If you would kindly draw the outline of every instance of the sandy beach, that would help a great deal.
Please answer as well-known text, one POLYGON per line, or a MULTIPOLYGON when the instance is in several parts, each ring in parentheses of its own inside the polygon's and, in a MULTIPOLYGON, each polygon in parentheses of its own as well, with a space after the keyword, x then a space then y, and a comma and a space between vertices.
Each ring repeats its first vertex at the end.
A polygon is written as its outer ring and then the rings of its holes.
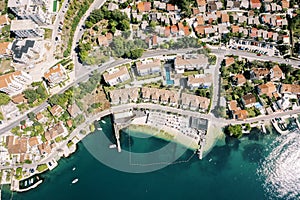
POLYGON ((131 125, 124 130, 127 132, 141 132, 145 134, 150 135, 163 140, 168 141, 174 142, 178 144, 182 145, 192 150, 195 150, 199 148, 199 146, 194 139, 192 139, 178 131, 179 130, 174 129, 164 126, 159 129, 156 127, 150 126, 144 123, 145 122, 144 118, 135 118, 137 119, 133 120, 131 125))
POLYGON ((203 149, 203 156, 207 155, 212 149, 216 144, 219 141, 224 140, 225 136, 225 135, 220 127, 216 127, 215 125, 208 125, 208 129, 207 132, 205 145, 203 149))

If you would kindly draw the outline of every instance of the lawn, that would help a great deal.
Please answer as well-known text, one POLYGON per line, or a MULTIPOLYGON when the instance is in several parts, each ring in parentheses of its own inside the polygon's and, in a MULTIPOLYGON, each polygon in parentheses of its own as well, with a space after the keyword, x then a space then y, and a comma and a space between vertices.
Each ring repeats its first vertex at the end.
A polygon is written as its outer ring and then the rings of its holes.
POLYGON ((11 60, 9 59, 5 59, 7 60, 2 60, 0 63, 0 73, 5 73, 9 71, 13 70, 13 67, 11 67, 11 60))
POLYGON ((38 166, 37 169, 38 172, 42 172, 47 170, 48 168, 46 164, 42 164, 38 166))
POLYGON ((185 76, 196 75, 200 73, 197 71, 186 71, 182 74, 185 76))
POLYGON ((45 31, 44 38, 47 39, 51 39, 52 37, 52 29, 45 29, 45 31))

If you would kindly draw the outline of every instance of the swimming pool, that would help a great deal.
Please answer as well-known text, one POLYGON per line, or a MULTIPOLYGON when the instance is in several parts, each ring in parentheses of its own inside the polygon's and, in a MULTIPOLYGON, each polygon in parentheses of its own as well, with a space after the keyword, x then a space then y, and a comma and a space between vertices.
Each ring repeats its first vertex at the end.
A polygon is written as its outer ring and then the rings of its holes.
POLYGON ((173 85, 174 84, 174 80, 171 80, 170 70, 169 67, 165 67, 166 75, 166 84, 169 85, 173 85))

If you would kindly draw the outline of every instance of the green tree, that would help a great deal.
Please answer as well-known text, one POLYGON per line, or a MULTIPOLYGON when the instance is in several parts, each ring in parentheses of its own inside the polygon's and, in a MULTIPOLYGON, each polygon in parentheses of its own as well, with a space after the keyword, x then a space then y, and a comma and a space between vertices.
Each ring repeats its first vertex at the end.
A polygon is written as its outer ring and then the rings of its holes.
POLYGON ((32 112, 31 112, 27 114, 27 117, 32 121, 36 120, 35 119, 35 114, 32 112))
POLYGON ((24 91, 25 97, 27 99, 29 104, 33 103, 34 101, 38 99, 39 96, 38 95, 36 91, 31 89, 28 89, 24 91))
POLYGON ((10 101, 11 100, 9 96, 3 93, 0 93, 0 106, 5 105, 7 105, 10 101))
POLYGON ((226 127, 225 132, 231 136, 234 137, 239 138, 243 135, 242 130, 242 126, 240 125, 230 125, 226 127))

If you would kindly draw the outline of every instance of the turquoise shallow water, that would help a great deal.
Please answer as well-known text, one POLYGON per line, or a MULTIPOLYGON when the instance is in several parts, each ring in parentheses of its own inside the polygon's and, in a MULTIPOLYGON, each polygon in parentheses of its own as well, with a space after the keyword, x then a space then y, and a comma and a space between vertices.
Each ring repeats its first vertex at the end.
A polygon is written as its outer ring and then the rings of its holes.
MULTIPOLYGON (((234 200, 272 199, 296 199, 297 193, 290 198, 286 196, 272 195, 276 190, 268 180, 281 181, 272 177, 261 167, 272 168, 265 163, 271 152, 279 146, 274 144, 274 140, 278 140, 279 136, 272 134, 266 135, 256 134, 243 138, 240 142, 236 140, 226 140, 226 143, 221 143, 217 146, 201 161, 190 151, 186 151, 175 163, 157 171, 146 173, 128 173, 115 170, 101 163, 99 159, 113 160, 112 164, 119 163, 151 163, 170 160, 184 152, 183 147, 153 138, 138 138, 123 134, 122 142, 124 149, 139 153, 158 150, 168 146, 164 151, 160 151, 160 158, 133 158, 124 153, 117 153, 115 149, 108 149, 109 142, 100 137, 113 133, 109 118, 106 118, 107 123, 102 125, 104 133, 100 131, 92 134, 79 144, 77 152, 71 157, 59 161, 59 166, 53 170, 42 175, 44 183, 37 188, 22 194, 13 194, 13 199, 20 200, 30 200, 41 199, 45 200, 94 199, 142 199, 146 200, 159 199, 215 199, 234 200), (90 154, 90 149, 105 152, 104 156, 96 158, 90 154), (76 184, 70 184, 74 178, 80 178, 76 184), (75 171, 71 171, 73 167, 77 167, 75 171)), ((1 197, 5 200, 11 198, 11 193, 6 191, 1 197)), ((143 168, 148 166, 138 166, 143 168)))

